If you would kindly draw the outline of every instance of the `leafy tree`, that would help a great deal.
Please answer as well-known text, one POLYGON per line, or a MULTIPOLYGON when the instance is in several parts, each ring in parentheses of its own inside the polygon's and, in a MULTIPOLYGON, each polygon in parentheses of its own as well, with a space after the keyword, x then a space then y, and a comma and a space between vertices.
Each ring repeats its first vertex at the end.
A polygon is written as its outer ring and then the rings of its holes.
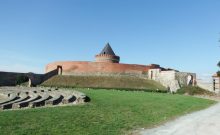
MULTIPOLYGON (((220 62, 219 60, 218 64, 217 64, 220 69, 220 62)), ((217 75, 220 76, 220 71, 219 72, 218 70, 217 75)))
MULTIPOLYGON (((217 65, 218 65, 219 69, 220 67, 220 60, 217 65)), ((218 70, 217 75, 220 76, 220 71, 219 72, 218 70)), ((220 43, 220 38, 219 41, 220 43)))

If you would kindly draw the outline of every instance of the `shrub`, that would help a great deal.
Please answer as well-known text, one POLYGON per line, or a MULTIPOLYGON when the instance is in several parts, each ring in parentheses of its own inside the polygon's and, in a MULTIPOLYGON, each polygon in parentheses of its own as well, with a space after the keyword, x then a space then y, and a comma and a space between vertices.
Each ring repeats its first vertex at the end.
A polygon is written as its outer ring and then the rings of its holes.
POLYGON ((195 95, 211 95, 209 96, 214 95, 214 93, 201 88, 197 86, 186 86, 184 87, 183 87, 178 90, 177 91, 178 94, 182 94, 195 95))
POLYGON ((218 75, 220 78, 220 71, 218 71, 217 73, 217 77, 218 75))

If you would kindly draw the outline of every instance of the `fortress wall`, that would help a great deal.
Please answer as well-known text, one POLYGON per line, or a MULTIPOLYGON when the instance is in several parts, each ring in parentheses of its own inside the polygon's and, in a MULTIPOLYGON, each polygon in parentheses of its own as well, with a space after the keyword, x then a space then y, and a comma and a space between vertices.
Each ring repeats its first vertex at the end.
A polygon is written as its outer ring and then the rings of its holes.
POLYGON ((106 62, 115 63, 119 63, 120 59, 120 57, 119 56, 115 56, 106 54, 99 54, 101 55, 96 55, 95 58, 96 58, 96 62, 106 62))
MULTIPOLYGON (((188 76, 192 76, 194 81, 195 79, 196 81, 196 74, 194 73, 182 72, 178 72, 175 74, 175 78, 180 82, 178 83, 182 86, 186 86, 187 84, 188 76)), ((195 83, 197 82, 193 82, 195 83)), ((197 84, 193 84, 195 85, 197 84)))
POLYGON ((175 92, 176 92, 177 89, 179 89, 179 85, 177 80, 175 78, 176 71, 161 71, 161 69, 150 69, 148 75, 149 73, 149 78, 156 81, 161 83, 161 84, 167 88, 169 88, 170 91, 175 92))
POLYGON ((41 80, 41 83, 47 80, 56 75, 58 75, 58 69, 54 69, 56 70, 53 70, 44 74, 41 80))
POLYGON ((32 86, 34 86, 38 85, 52 77, 58 74, 58 70, 56 69, 54 70, 53 70, 45 74, 39 74, 29 73, 25 73, 9 72, 0 72, 0 86, 13 86, 17 85, 17 81, 18 81, 20 77, 26 77, 30 79, 31 81, 32 86))
POLYGON ((114 63, 96 62, 76 62, 72 61, 74 62, 58 62, 52 63, 47 65, 46 70, 46 72, 49 72, 57 68, 57 66, 62 66, 63 74, 64 75, 84 75, 82 74, 91 75, 102 75, 102 73, 106 75, 119 74, 119 75, 121 74, 142 75, 146 73, 150 68, 149 66, 141 65, 123 64, 114 63))
POLYGON ((0 72, 0 86, 12 86, 16 85, 17 78, 20 76, 24 76, 26 74, 22 73, 8 72, 0 72))
POLYGON ((161 83, 164 86, 170 89, 171 92, 175 92, 181 87, 189 85, 188 83, 189 79, 188 81, 189 76, 192 77, 192 85, 196 85, 196 81, 195 83, 196 78, 196 74, 194 73, 183 72, 179 72, 172 70, 163 71, 160 69, 150 69, 148 72, 148 78, 156 81, 161 83))

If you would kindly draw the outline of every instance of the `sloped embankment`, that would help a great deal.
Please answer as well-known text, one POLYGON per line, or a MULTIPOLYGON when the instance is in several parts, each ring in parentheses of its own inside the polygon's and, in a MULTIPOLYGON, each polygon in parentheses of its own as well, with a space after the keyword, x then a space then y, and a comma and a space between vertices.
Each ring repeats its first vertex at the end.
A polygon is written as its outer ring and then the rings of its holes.
POLYGON ((131 89, 150 90, 155 90, 166 91, 166 88, 164 87, 160 84, 154 81, 146 79, 135 77, 131 77, 111 76, 62 76, 58 75, 60 76, 55 76, 50 79, 46 81, 41 85, 45 86, 49 86, 66 87, 88 88, 106 88, 125 89, 131 89))

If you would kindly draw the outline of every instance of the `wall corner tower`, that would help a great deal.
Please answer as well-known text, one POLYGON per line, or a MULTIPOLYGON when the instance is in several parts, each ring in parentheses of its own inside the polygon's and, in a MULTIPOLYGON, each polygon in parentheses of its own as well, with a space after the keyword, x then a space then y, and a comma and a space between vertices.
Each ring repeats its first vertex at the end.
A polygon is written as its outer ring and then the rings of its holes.
POLYGON ((100 62, 115 63, 119 63, 120 61, 120 57, 116 55, 115 54, 111 47, 109 43, 107 43, 103 50, 102 49, 101 53, 95 56, 95 62, 100 62))

